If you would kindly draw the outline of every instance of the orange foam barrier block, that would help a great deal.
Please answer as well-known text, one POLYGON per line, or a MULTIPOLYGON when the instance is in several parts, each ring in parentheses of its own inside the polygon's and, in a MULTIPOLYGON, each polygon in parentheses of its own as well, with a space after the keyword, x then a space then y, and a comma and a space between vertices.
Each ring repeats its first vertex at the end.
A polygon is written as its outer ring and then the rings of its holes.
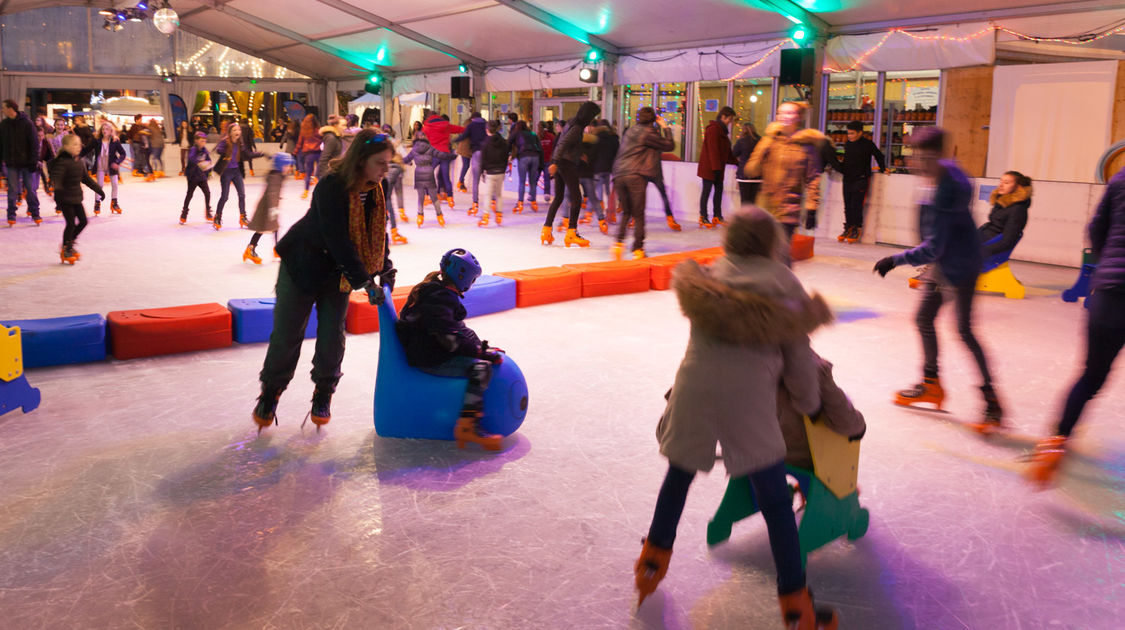
POLYGON ((109 346, 111 355, 119 359, 127 359, 226 347, 232 345, 232 314, 225 306, 215 303, 208 303, 164 308, 111 312, 106 315, 110 341, 109 346))
POLYGON ((813 257, 814 253, 814 238, 810 236, 795 233, 792 237, 791 244, 791 250, 790 254, 793 261, 805 260, 813 257))
POLYGON ((525 307, 577 299, 583 297, 582 272, 575 269, 560 267, 546 267, 526 270, 496 273, 496 275, 517 280, 517 307, 525 307))
MULTIPOLYGON (((365 291, 357 291, 350 294, 348 308, 345 320, 345 330, 352 334, 363 334, 379 331, 378 307, 370 304, 365 291)), ((409 286, 396 287, 392 293, 392 298, 397 312, 401 310, 406 301, 414 285, 409 286)))
POLYGON ((710 264, 717 258, 723 255, 722 247, 688 251, 658 256, 642 259, 650 268, 650 289, 655 290, 666 290, 670 288, 672 273, 675 267, 684 260, 693 259, 704 265, 710 264))
POLYGON ((568 264, 563 267, 580 271, 582 275, 582 297, 595 297, 648 291, 651 277, 650 267, 641 260, 629 260, 579 264, 568 264))

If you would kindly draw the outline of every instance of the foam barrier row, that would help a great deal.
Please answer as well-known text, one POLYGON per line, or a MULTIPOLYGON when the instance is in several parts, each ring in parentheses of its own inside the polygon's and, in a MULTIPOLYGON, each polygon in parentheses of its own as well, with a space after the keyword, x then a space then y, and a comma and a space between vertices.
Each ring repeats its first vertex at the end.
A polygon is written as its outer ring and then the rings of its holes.
MULTIPOLYGON (((225 306, 215 303, 126 311, 43 319, 1 321, 4 326, 19 326, 23 336, 23 359, 25 367, 39 367, 101 361, 109 354, 120 360, 226 347, 234 343, 252 343, 268 341, 272 329, 275 298, 233 299, 225 306)), ((590 297, 669 289, 673 267, 690 258, 707 265, 723 253, 719 247, 636 260, 562 265, 482 276, 466 294, 463 301, 469 318, 512 309, 590 297)), ((346 330, 354 335, 375 332, 379 329, 378 309, 370 305, 362 292, 352 293, 346 318, 346 330)), ((392 296, 397 311, 402 309, 412 286, 397 287, 392 296)), ((305 338, 315 337, 317 323, 315 307, 305 330, 305 338)))

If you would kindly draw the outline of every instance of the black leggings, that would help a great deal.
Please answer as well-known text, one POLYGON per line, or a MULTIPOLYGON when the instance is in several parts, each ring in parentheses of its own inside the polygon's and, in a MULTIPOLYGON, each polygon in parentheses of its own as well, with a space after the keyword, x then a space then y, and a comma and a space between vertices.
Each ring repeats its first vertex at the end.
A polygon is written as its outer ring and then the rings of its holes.
POLYGON ((552 226, 556 215, 563 202, 564 196, 564 186, 569 199, 568 228, 576 230, 582 195, 580 188, 577 165, 565 160, 559 160, 555 162, 557 168, 555 179, 555 196, 552 201, 546 217, 544 225, 548 227, 552 226))
POLYGON ((1085 404, 1096 395, 1104 383, 1115 359, 1125 344, 1125 291, 1112 291, 1096 290, 1088 299, 1089 311, 1087 330, 1087 352, 1084 372, 1074 385, 1067 398, 1057 434, 1069 437, 1077 424, 1085 404))
MULTIPOLYGON (((252 236, 250 242, 250 246, 257 246, 263 233, 261 232, 255 232, 252 236)), ((274 230, 273 234, 275 243, 275 248, 278 240, 278 232, 274 230)))
MULTIPOLYGON (((766 523, 771 549, 777 572, 778 592, 782 594, 792 593, 804 587, 806 580, 801 558, 799 537, 783 460, 774 465, 749 474, 754 500, 766 523)), ((695 474, 670 464, 659 494, 647 539, 655 546, 666 549, 672 548, 690 485, 695 474)))
POLYGON ((229 196, 230 186, 233 182, 238 198, 238 204, 240 215, 244 217, 246 215, 245 204, 245 194, 243 176, 236 166, 235 168, 226 168, 221 175, 220 183, 221 187, 221 193, 217 208, 215 217, 217 221, 221 221, 222 212, 229 196))
POLYGON ((722 211, 723 177, 724 171, 714 171, 714 177, 711 179, 702 179, 702 191, 700 201, 700 216, 703 220, 707 218, 707 200, 711 196, 712 188, 714 189, 712 212, 714 218, 722 218, 722 211))
MULTIPOLYGON (((924 354, 923 376, 931 378, 938 378, 938 344, 934 321, 944 301, 943 289, 941 283, 925 283, 922 288, 924 292, 916 317, 916 323, 921 336, 924 354)), ((982 386, 991 386, 992 380, 983 349, 973 334, 971 322, 973 300, 975 293, 975 280, 970 284, 952 288, 958 320, 958 330, 963 341, 970 351, 976 361, 983 380, 982 386)))
POLYGON ((63 244, 73 244, 79 235, 87 225, 87 216, 82 204, 67 204, 61 203, 57 206, 63 213, 65 226, 63 236, 63 244))

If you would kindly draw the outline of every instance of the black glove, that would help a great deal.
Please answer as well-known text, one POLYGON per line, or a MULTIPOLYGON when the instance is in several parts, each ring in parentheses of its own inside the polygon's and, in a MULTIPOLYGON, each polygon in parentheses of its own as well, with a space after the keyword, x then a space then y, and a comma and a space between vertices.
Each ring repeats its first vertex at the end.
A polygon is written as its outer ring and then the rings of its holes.
POLYGON ((385 300, 385 294, 383 289, 372 282, 367 285, 366 287, 369 303, 374 306, 380 306, 385 300))
POLYGON ((847 437, 849 442, 853 442, 861 440, 865 436, 866 430, 866 425, 863 430, 859 433, 855 435, 847 437))
POLYGON ((817 210, 808 210, 806 214, 805 225, 804 227, 808 230, 814 230, 817 225, 817 210))
POLYGON ((397 270, 392 267, 384 270, 380 274, 380 285, 384 288, 393 291, 397 274, 397 270))
POLYGON ((889 271, 893 269, 896 265, 892 257, 887 256, 881 259, 874 264, 874 271, 880 274, 881 277, 885 277, 889 271))

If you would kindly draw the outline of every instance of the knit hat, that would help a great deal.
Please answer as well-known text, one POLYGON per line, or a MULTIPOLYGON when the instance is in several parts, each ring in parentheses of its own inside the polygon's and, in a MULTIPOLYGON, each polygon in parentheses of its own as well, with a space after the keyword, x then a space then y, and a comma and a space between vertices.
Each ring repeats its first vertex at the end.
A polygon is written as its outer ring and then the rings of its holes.
POLYGON ((741 256, 758 256, 769 257, 773 255, 778 236, 778 225, 773 216, 757 206, 751 206, 734 214, 728 225, 724 236, 723 247, 725 252, 730 255, 741 256))

